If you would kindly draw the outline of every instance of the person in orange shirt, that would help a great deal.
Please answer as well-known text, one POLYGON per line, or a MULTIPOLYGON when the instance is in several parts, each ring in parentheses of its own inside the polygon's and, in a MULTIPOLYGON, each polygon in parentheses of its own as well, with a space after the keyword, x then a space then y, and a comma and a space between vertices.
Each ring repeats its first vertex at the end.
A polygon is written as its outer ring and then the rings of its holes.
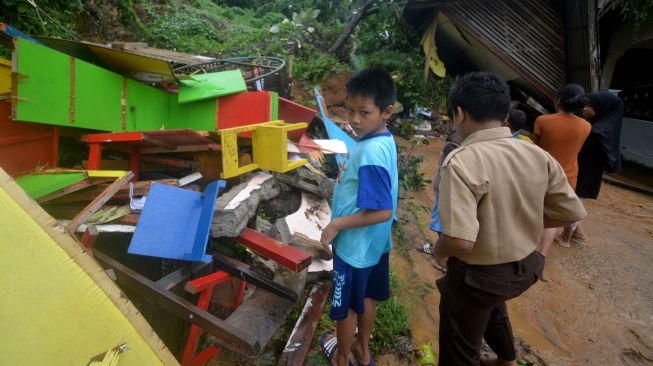
MULTIPOLYGON (((534 142, 554 157, 563 168, 569 183, 575 190, 578 174, 578 155, 591 130, 591 124, 580 116, 584 107, 589 103, 583 87, 576 84, 568 84, 559 90, 555 103, 557 113, 541 116, 536 119, 534 126, 534 142)), ((542 245, 542 251, 546 254, 555 239, 557 229, 545 229, 542 245)), ((568 225, 564 228, 562 238, 557 242, 568 248, 574 229, 574 225, 568 225)))

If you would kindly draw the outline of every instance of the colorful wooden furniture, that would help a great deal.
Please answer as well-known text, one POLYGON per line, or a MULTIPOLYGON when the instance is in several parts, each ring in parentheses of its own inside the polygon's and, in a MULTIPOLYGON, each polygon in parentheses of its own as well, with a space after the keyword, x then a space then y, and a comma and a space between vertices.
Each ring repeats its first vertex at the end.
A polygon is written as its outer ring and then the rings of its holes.
POLYGON ((271 121, 268 122, 220 130, 220 136, 222 152, 223 171, 221 175, 222 180, 241 175, 256 169, 263 169, 283 173, 307 164, 307 159, 289 160, 287 148, 289 131, 307 128, 307 123, 286 124, 282 121, 271 121), (243 166, 239 165, 239 157, 238 138, 240 134, 252 131, 252 148, 253 152, 252 163, 243 166))

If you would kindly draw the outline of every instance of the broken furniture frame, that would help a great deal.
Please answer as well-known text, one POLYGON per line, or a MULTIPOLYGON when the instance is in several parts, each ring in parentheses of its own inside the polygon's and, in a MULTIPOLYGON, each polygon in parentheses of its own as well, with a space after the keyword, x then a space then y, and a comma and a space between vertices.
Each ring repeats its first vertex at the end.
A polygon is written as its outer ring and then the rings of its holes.
POLYGON ((135 175, 137 181, 141 159, 141 154, 149 154, 206 151, 220 151, 220 145, 208 138, 216 134, 208 132, 200 132, 189 130, 162 130, 160 131, 122 132, 89 134, 82 137, 82 141, 89 143, 88 169, 100 169, 103 144, 116 144, 116 148, 130 152, 130 169, 135 175))
POLYGON ((288 139, 288 132, 307 128, 307 123, 300 123, 288 124, 280 120, 268 122, 239 127, 223 129, 219 131, 221 141, 223 170, 220 178, 225 179, 238 176, 256 169, 261 169, 284 173, 308 163, 306 159, 301 159, 289 162, 287 149, 288 139), (238 139, 239 135, 251 131, 252 135, 252 163, 243 166, 239 165, 239 156, 238 139))
MULTIPOLYGON (((208 310, 213 294, 215 286, 222 284, 232 279, 231 275, 223 271, 217 271, 217 272, 189 281, 184 285, 184 290, 192 294, 199 294, 199 298, 197 303, 197 307, 204 310, 208 310)), ((192 324, 184 351, 181 364, 183 366, 200 366, 211 360, 219 354, 220 349, 214 345, 210 345, 197 354, 198 344, 203 331, 198 325, 192 324)), ((244 293, 246 282, 241 280, 231 309, 234 310, 241 304, 244 293)))
POLYGON ((183 281, 193 272, 188 269, 180 269, 155 282, 139 274, 96 249, 93 255, 105 268, 114 274, 115 279, 121 286, 139 294, 146 300, 154 303, 177 316, 198 326, 208 333, 216 337, 220 344, 247 357, 256 357, 263 349, 278 327, 291 311, 297 300, 297 294, 287 288, 245 268, 224 256, 216 255, 214 259, 215 269, 224 271, 257 287, 254 293, 237 308, 227 319, 223 320, 170 291, 175 284, 183 281))

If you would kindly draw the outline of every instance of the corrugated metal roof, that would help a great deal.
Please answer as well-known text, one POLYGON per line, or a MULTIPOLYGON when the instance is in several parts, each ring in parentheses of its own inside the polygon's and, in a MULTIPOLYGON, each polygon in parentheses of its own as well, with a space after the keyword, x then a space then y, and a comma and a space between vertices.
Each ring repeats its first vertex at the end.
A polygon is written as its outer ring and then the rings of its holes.
POLYGON ((430 13, 428 9, 441 11, 461 30, 478 41, 533 88, 551 101, 554 100, 558 89, 566 83, 565 19, 562 5, 553 0, 460 0, 456 1, 436 0, 434 1, 409 1, 405 13, 409 21, 420 25, 430 13))
POLYGON ((566 67, 564 17, 558 13, 549 1, 483 0, 469 0, 467 1, 452 1, 442 4, 441 10, 459 27, 468 32, 486 46, 526 81, 542 93, 553 100, 559 87, 566 83, 566 67))

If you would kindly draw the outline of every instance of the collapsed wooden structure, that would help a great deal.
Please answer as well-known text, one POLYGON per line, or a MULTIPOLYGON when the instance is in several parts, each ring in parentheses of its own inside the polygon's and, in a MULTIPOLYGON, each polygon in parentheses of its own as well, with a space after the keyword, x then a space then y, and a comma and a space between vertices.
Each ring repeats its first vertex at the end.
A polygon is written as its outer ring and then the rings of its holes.
MULTIPOLYGON (((218 355, 222 346, 248 357, 257 357, 301 298, 309 265, 318 263, 318 270, 329 269, 328 262, 309 250, 316 237, 315 231, 301 233, 301 225, 294 221, 293 233, 282 219, 270 230, 248 227, 261 198, 279 195, 279 184, 324 196, 330 182, 311 166, 303 152, 322 149, 306 136, 306 128, 317 112, 279 96, 276 90, 251 90, 264 84, 268 69, 256 71, 256 63, 242 60, 230 61, 228 69, 207 73, 207 64, 179 68, 179 56, 173 72, 172 62, 149 54, 88 43, 26 37, 3 23, 0 39, 13 49, 13 61, 2 60, 0 71, 0 162, 2 185, 4 190, 21 191, 9 175, 25 190, 19 202, 47 218, 46 230, 60 230, 51 246, 76 244, 75 258, 84 252, 85 269, 101 273, 101 288, 136 327, 130 334, 147 338, 149 343, 134 340, 122 333, 125 344, 103 343, 102 354, 143 364, 154 364, 143 357, 153 357, 161 364, 177 364, 163 340, 183 365, 202 365, 218 355), (257 258, 274 262, 274 279, 237 260, 213 250, 212 240, 227 237, 248 249, 257 258), (138 314, 132 316, 131 303, 114 287, 104 285, 111 277, 136 303, 161 338, 157 337, 138 314), (70 145, 77 149, 82 166, 60 168, 61 152, 70 145), (179 321, 172 332, 162 326, 152 311, 173 314, 179 321), (213 310, 219 304, 228 314, 218 317, 213 310), (200 350, 200 336, 206 332, 209 342, 200 350), (183 349, 171 339, 184 337, 183 349), (106 232, 129 233, 115 239, 106 232), (232 65, 250 65, 246 73, 232 65), (261 169, 270 172, 262 175, 251 173, 261 169), (43 209, 60 220, 58 225, 43 209), (259 178, 259 186, 247 187, 259 178), (147 268, 155 264, 157 272, 147 268)), ((302 364, 317 322, 304 318, 301 331, 292 333, 310 339, 285 351, 280 364, 302 364)), ((305 310, 319 315, 328 294, 328 285, 318 283, 305 310)), ((90 361, 87 347, 79 347, 80 360, 90 361)), ((308 226, 320 227, 319 220, 329 219, 324 212, 308 226)), ((61 350, 49 349, 40 356, 46 357, 61 350)), ((311 200, 313 205, 328 206, 325 201, 311 200)), ((40 287, 48 281, 30 277, 40 287)), ((16 251, 3 239, 5 250, 16 251)), ((212 61, 210 72, 222 64, 212 61)), ((7 312, 23 311, 12 306, 7 312)))

